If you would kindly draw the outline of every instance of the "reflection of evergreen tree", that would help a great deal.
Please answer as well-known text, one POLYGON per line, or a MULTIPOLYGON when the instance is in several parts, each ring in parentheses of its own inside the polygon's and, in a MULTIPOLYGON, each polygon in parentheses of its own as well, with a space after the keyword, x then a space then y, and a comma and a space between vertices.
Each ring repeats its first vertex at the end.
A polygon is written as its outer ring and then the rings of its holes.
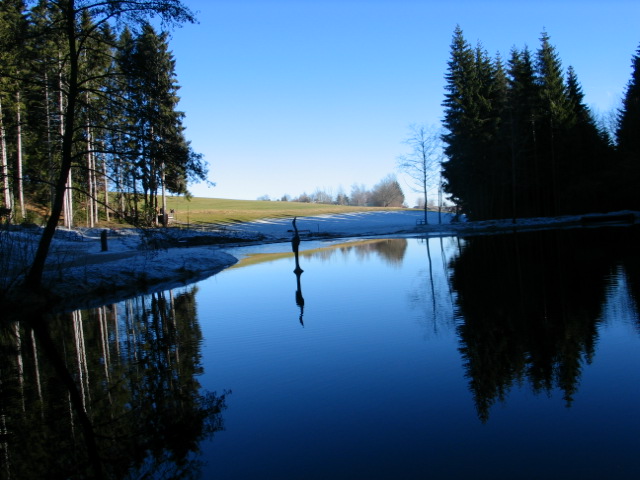
MULTIPOLYGON (((640 311, 640 257, 637 253, 627 259, 625 272, 626 274, 627 284, 631 297, 635 304, 637 310, 640 311)), ((636 327, 640 333, 640 313, 636 318, 636 327)))
MULTIPOLYGON (((172 478, 183 478, 197 471, 196 456, 199 442, 222 428, 221 412, 225 405, 225 395, 203 392, 195 376, 202 373, 200 348, 202 337, 196 315, 195 294, 196 288, 175 295, 169 291, 133 299, 118 305, 58 316, 49 320, 50 330, 59 354, 73 379, 96 434, 99 454, 108 478, 122 478, 133 472, 140 478, 162 472, 172 478)), ((4 424, 0 426, 0 452, 8 459, 7 470, 0 475, 10 472, 12 478, 85 478, 90 470, 84 437, 66 387, 59 379, 38 339, 27 327, 15 324, 3 324, 1 334, 0 407, 4 424)))
POLYGON ((504 400, 509 389, 515 384, 527 380, 536 392, 549 392, 556 387, 562 390, 566 404, 570 405, 578 386, 582 365, 591 361, 597 336, 597 323, 605 295, 605 279, 615 266, 617 256, 637 242, 637 231, 630 229, 595 229, 536 232, 469 238, 461 254, 453 263, 453 288, 457 291, 459 312, 464 321, 459 327, 462 353, 479 416, 484 421, 488 420, 490 407, 497 401, 504 400))
POLYGON ((627 237, 622 245, 617 249, 617 253, 620 259, 620 264, 624 266, 623 271, 625 278, 628 291, 636 309, 636 326, 640 334, 640 257, 638 254, 637 247, 640 243, 640 229, 636 228, 632 229, 628 229, 627 237))

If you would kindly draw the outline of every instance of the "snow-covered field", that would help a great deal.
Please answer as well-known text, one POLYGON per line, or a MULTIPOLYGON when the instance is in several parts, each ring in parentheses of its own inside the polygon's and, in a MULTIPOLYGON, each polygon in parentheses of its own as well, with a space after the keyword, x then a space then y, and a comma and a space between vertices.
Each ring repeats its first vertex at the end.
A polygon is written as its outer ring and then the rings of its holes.
MULTIPOLYGON (((199 228, 144 231, 126 228, 108 231, 107 240, 108 251, 102 251, 101 229, 59 230, 56 234, 47 265, 44 284, 61 298, 61 305, 96 304, 142 291, 163 289, 205 278, 235 263, 238 252, 234 252, 236 246, 243 245, 242 252, 246 254, 247 246, 290 241, 293 235, 291 217, 236 224, 215 230, 199 228)), ((437 235, 463 233, 493 232, 513 228, 511 221, 494 221, 467 223, 450 223, 452 215, 442 214, 440 224, 437 212, 429 212, 428 225, 418 224, 423 218, 422 211, 387 211, 297 218, 297 226, 303 240, 384 235, 437 235)), ((35 251, 41 230, 37 228, 0 230, 0 270, 2 274, 0 287, 6 290, 20 281, 35 251)), ((517 226, 524 229, 545 226, 563 226, 580 224, 580 217, 553 218, 518 220, 517 226)), ((627 212, 632 219, 638 220, 638 212, 627 212)), ((304 249, 304 241, 299 248, 304 249)))
MULTIPOLYGON (((298 218, 296 224, 302 235, 328 236, 356 236, 416 232, 417 222, 424 219, 424 211, 396 211, 362 212, 347 213, 338 215, 324 215, 298 218)), ((238 232, 262 234, 269 237, 280 239, 291 239, 292 223, 290 218, 285 219, 266 219, 261 221, 239 224, 230 228, 238 232)), ((429 212, 428 219, 430 224, 438 224, 438 214, 434 212, 429 212)), ((448 224, 453 216, 449 214, 442 214, 442 222, 448 224)))

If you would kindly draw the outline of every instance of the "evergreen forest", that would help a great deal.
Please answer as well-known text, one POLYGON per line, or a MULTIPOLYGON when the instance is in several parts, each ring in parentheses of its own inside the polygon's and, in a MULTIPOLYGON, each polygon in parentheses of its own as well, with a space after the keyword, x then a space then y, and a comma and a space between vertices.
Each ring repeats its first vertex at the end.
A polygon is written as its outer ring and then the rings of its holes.
POLYGON ((168 32, 156 30, 149 21, 166 9, 171 21, 191 20, 188 13, 175 1, 149 2, 82 1, 72 0, 26 2, 22 0, 3 0, 0 9, 0 130, 2 207, 5 216, 11 214, 15 221, 32 221, 49 216, 55 202, 56 186, 65 154, 69 155, 71 163, 67 177, 60 220, 67 226, 92 226, 115 215, 141 225, 157 224, 162 193, 186 194, 189 179, 206 180, 206 170, 201 156, 193 151, 185 137, 182 112, 177 110, 179 88, 175 74, 175 61, 168 48, 168 32))
POLYGON ((174 59, 168 49, 166 28, 195 21, 194 14, 178 0, 4 0, 0 5, 0 171, 3 202, 1 216, 29 222, 25 199, 39 207, 46 224, 26 280, 26 287, 38 290, 53 236, 60 221, 69 227, 82 219, 91 228, 100 217, 108 220, 111 210, 135 224, 157 225, 160 211, 162 223, 166 223, 166 192, 187 193, 186 186, 189 178, 206 179, 206 173, 201 155, 194 153, 184 135, 183 114, 176 109, 178 101, 174 59), (163 207, 157 205, 160 191, 163 207), (161 25, 159 33, 153 25, 161 25))
POLYGON ((442 164, 443 186, 453 202, 472 220, 546 216, 640 209, 640 47, 632 59, 632 76, 612 128, 605 128, 584 102, 584 94, 576 73, 570 65, 564 73, 559 55, 546 32, 542 33, 537 51, 513 48, 506 62, 498 55, 492 59, 479 43, 474 49, 464 37, 461 27, 456 27, 452 40, 445 87, 443 134, 445 158, 442 164))

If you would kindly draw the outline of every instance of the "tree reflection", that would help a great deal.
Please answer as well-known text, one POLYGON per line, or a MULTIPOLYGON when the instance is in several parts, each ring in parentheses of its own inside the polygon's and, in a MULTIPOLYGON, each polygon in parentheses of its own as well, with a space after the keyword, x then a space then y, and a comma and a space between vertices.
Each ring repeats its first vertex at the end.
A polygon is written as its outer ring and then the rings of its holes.
POLYGON ((8 478, 146 478, 160 475, 164 478, 188 478, 198 471, 198 443, 222 428, 221 412, 225 407, 225 394, 203 393, 195 376, 202 372, 200 348, 202 337, 197 319, 194 287, 179 294, 164 292, 131 299, 117 305, 21 322, 3 322, 0 337, 0 419, 0 454, 3 459, 2 475, 8 478))
MULTIPOLYGON (((458 328, 461 343, 460 347, 479 417, 484 421, 488 420, 491 406, 497 401, 503 401, 511 386, 527 380, 536 392, 550 393, 555 387, 561 390, 567 406, 571 405, 579 383, 582 366, 592 360, 597 339, 597 327, 606 293, 606 282, 625 256, 637 256, 638 228, 624 229, 563 230, 473 237, 468 239, 459 257, 452 262, 453 271, 452 284, 457 293, 457 302, 462 322, 458 328)), ((637 273, 630 275, 630 284, 637 280, 637 273)))
POLYGON ((338 254, 347 255, 352 252, 359 258, 364 260, 372 255, 376 255, 390 265, 395 266, 400 266, 404 259, 408 244, 406 239, 402 238, 391 238, 387 239, 380 239, 361 241, 341 244, 333 247, 316 250, 309 250, 301 253, 301 256, 323 260, 328 260, 338 254))
POLYGON ((418 243, 424 246, 424 260, 419 259, 421 267, 414 282, 414 288, 408 291, 408 301, 412 308, 419 312, 418 321, 425 329, 425 333, 429 336, 429 329, 434 334, 438 334, 440 328, 450 329, 454 323, 453 312, 454 301, 449 278, 449 257, 456 249, 457 237, 426 237, 417 239, 418 243))

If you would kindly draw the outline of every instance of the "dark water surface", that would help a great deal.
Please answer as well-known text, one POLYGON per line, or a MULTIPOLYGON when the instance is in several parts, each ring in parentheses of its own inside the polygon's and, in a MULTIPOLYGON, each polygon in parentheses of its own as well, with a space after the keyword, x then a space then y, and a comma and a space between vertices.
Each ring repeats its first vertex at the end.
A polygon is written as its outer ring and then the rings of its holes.
POLYGON ((110 478, 148 478, 287 479, 409 479, 415 478, 558 479, 640 478, 640 317, 640 260, 637 228, 598 228, 455 238, 402 238, 302 244, 300 277, 296 278, 289 245, 253 247, 238 265, 195 285, 133 299, 98 309, 61 315, 49 322, 50 345, 29 322, 2 325, 0 448, 3 478, 80 478, 96 471, 95 453, 110 478))

